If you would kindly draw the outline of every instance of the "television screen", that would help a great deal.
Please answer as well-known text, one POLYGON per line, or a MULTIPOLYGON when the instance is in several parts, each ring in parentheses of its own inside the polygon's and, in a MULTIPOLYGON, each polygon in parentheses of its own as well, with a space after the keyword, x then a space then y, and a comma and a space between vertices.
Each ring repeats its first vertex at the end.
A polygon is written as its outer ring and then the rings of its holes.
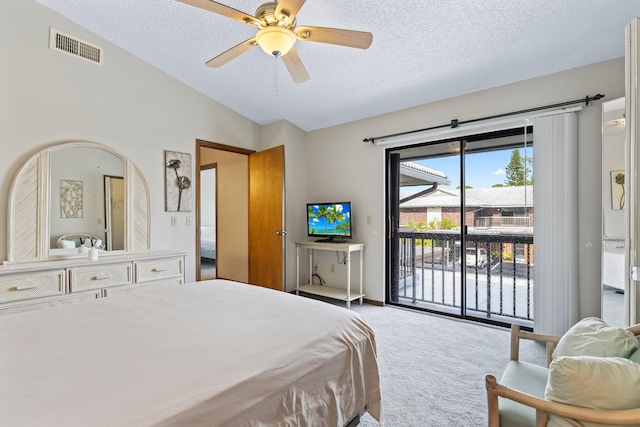
POLYGON ((346 238, 352 238, 352 221, 351 202, 341 202, 337 203, 311 203, 307 204, 307 222, 308 236, 322 238, 318 241, 325 241, 329 242, 342 240, 346 238))

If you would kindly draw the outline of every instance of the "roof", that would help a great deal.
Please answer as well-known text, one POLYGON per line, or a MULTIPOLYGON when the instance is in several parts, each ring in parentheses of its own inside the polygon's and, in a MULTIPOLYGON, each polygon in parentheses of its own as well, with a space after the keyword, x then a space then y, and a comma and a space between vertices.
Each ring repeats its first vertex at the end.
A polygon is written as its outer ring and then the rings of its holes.
MULTIPOLYGON (((533 185, 527 186, 494 187, 486 188, 467 188, 465 191, 466 207, 501 208, 515 208, 529 206, 533 206, 533 185)), ((420 207, 460 207, 460 190, 438 189, 437 191, 401 204, 401 208, 420 207)))
POLYGON ((424 185, 431 185, 435 183, 446 186, 451 184, 447 177, 447 175, 440 171, 423 166, 410 162, 400 162, 400 187, 424 185))

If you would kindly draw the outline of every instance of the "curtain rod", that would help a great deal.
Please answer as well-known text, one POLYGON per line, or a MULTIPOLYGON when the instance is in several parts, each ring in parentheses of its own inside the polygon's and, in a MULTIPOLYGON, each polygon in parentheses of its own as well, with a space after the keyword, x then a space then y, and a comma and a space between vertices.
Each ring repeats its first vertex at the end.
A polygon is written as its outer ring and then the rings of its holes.
POLYGON ((375 143, 375 139, 380 139, 408 135, 415 133, 432 130, 450 127, 451 128, 457 128, 459 125, 472 123, 480 121, 500 118, 537 111, 566 106, 583 103, 588 107, 591 101, 596 101, 601 99, 606 96, 602 94, 598 94, 592 97, 588 96, 584 97, 586 98, 554 104, 517 111, 468 120, 460 121, 457 119, 452 119, 450 123, 426 128, 387 135, 362 139, 365 142, 375 143))

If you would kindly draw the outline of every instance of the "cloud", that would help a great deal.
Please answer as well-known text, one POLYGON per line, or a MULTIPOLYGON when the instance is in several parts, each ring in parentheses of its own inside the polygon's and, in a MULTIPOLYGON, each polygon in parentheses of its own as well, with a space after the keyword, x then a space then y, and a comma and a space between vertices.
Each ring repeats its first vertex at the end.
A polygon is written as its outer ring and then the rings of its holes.
POLYGON ((498 170, 491 172, 491 174, 496 175, 505 175, 506 173, 504 169, 500 168, 498 170))

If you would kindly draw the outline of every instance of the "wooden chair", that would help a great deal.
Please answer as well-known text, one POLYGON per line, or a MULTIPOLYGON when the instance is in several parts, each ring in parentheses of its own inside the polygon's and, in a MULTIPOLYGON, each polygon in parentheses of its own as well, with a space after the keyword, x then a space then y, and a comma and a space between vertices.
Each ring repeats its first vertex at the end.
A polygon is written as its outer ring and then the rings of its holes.
MULTIPOLYGON (((553 414, 563 417, 571 424, 577 426, 583 426, 587 422, 609 425, 623 425, 640 424, 640 408, 624 410, 600 410, 565 404, 544 399, 544 388, 541 395, 534 395, 515 388, 510 385, 516 382, 526 380, 526 378, 519 378, 515 382, 513 378, 505 378, 509 369, 509 365, 499 384, 494 375, 486 375, 486 387, 488 403, 488 427, 509 427, 510 423, 501 419, 500 405, 511 405, 515 402, 535 411, 535 416, 530 419, 530 426, 543 427, 547 425, 549 415, 553 414), (499 398, 507 399, 501 402, 499 398)), ((551 362, 551 357, 556 345, 561 337, 557 336, 538 334, 520 330, 520 326, 512 325, 511 331, 510 364, 514 363, 520 367, 529 368, 534 365, 519 361, 519 348, 521 339, 533 340, 546 343, 546 368, 540 366, 529 372, 539 372, 543 375, 551 362)), ((640 324, 627 328, 639 338, 640 334, 640 324)), ((509 371, 513 374, 519 369, 509 371)), ((525 368, 519 372, 525 372, 525 368)))

